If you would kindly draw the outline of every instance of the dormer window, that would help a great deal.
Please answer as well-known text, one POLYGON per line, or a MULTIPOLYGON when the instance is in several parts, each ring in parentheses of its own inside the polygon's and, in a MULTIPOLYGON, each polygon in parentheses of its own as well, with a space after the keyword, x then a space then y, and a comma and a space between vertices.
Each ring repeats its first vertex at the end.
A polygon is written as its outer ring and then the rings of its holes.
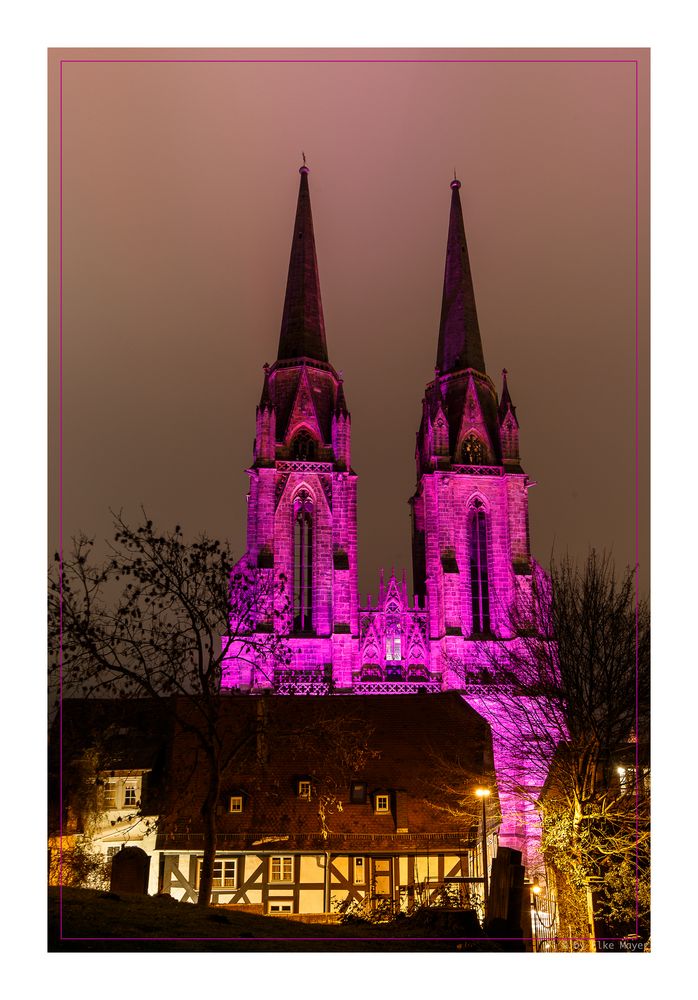
POLYGON ((229 813, 233 814, 237 814, 242 813, 243 809, 243 797, 240 795, 234 795, 229 797, 229 813))
POLYGON ((350 802, 353 804, 365 804, 367 799, 367 786, 366 782, 360 781, 351 782, 350 791, 350 802))
POLYGON ((102 808, 106 810, 137 809, 140 805, 142 786, 142 777, 140 776, 118 777, 112 776, 102 779, 102 808))
POLYGON ((390 795, 386 793, 380 793, 375 795, 375 813, 390 813, 390 795))
POLYGON ((307 779, 302 779, 298 781, 297 792, 298 797, 302 799, 310 800, 311 796, 311 781, 307 779))

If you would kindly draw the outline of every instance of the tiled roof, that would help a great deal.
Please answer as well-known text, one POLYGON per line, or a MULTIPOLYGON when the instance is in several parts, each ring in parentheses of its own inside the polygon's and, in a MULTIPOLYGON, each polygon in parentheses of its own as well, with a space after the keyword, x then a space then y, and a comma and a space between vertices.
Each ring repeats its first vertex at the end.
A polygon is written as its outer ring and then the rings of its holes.
MULTIPOLYGON (((455 693, 437 695, 304 697, 227 698, 224 705, 224 725, 231 740, 253 727, 263 704, 267 737, 250 743, 246 759, 239 756, 222 781, 218 826, 220 847, 273 849, 352 845, 352 849, 413 849, 427 840, 434 846, 463 844, 472 836, 471 827, 477 823, 479 806, 467 791, 492 770, 490 732, 484 720, 455 693), (471 806, 451 815, 445 809, 456 802, 443 786, 455 776, 471 806), (365 782, 368 794, 365 803, 351 803, 351 782, 365 782), (376 812, 376 794, 389 795, 390 813, 376 812), (243 796, 242 813, 228 813, 230 795, 243 796), (311 781, 310 800, 298 796, 298 780, 311 781), (352 738, 369 753, 352 754, 352 738)), ((174 742, 170 774, 183 776, 167 815, 161 818, 159 846, 168 849, 204 847, 197 806, 206 790, 206 765, 189 737, 180 732, 174 742)))

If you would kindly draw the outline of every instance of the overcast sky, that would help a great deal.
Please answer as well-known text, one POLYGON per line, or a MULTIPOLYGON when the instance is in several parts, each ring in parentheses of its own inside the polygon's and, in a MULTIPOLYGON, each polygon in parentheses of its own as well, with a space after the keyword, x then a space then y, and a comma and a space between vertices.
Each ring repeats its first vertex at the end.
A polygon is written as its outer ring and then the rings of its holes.
MULTIPOLYGON (((586 63, 386 62, 397 59, 533 59, 533 50, 497 52, 454 50, 335 52, 330 57, 384 59, 378 62, 64 63, 62 113, 63 269, 63 531, 108 535, 110 506, 135 516, 141 503, 158 523, 228 538, 239 555, 244 551, 247 479, 263 363, 276 357, 302 150, 306 152, 330 361, 343 373, 352 422, 352 458, 359 477, 359 590, 376 592, 379 567, 411 568, 408 498, 415 486, 414 446, 423 392, 435 365, 451 179, 458 172, 487 371, 499 389, 504 366, 520 423, 522 465, 537 485, 530 493, 532 553, 546 565, 553 549, 583 558, 589 545, 611 548, 621 566, 635 561, 635 63, 605 60, 640 59, 640 561, 647 590, 647 148, 648 57, 644 51, 541 51, 540 58, 582 58, 586 63)), ((52 380, 52 534, 57 534, 59 109, 58 66, 60 58, 319 59, 321 51, 86 51, 51 53, 50 181, 51 237, 50 307, 52 380)))

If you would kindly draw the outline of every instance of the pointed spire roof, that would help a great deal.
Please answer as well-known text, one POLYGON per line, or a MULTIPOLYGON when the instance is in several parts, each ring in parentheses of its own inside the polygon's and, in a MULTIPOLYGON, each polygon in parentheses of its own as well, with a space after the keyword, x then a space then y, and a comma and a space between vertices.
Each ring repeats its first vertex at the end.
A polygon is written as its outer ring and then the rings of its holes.
POLYGON ((340 373, 335 406, 335 414, 337 415, 341 414, 348 415, 348 411, 343 386, 343 380, 340 373))
POLYGON ((479 328, 459 192, 461 182, 455 178, 450 184, 452 192, 437 359, 437 368, 443 374, 470 368, 485 374, 485 365, 479 328))
POLYGON ((500 400, 498 413, 500 424, 504 419, 508 410, 511 410, 512 415, 518 427, 518 420, 516 416, 516 409, 513 404, 511 398, 508 388, 507 377, 508 372, 506 368, 502 369, 503 384, 503 388, 500 400))
POLYGON ((266 408, 271 410, 272 404, 269 380, 269 366, 266 362, 263 367, 264 373, 264 381, 262 393, 260 400, 259 407, 262 410, 266 408))
POLYGON ((309 168, 304 163, 299 171, 301 176, 281 328, 278 355, 278 360, 287 360, 304 357, 327 363, 328 359, 314 236, 308 181, 309 168))

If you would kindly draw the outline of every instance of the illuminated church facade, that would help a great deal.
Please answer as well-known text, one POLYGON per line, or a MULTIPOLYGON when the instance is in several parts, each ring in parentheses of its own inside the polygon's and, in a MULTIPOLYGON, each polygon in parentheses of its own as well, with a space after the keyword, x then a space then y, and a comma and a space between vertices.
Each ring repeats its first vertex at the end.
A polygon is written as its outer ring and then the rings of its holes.
POLYGON ((486 371, 460 200, 460 181, 453 179, 436 368, 424 394, 416 448, 417 482, 411 505, 414 595, 409 596, 405 576, 381 578, 376 604, 359 605, 357 561, 357 475, 352 465, 351 422, 343 381, 328 359, 308 182, 308 167, 302 169, 277 359, 266 368, 257 416, 247 513, 247 563, 288 583, 285 612, 273 626, 287 635, 292 661, 273 670, 231 656, 224 667, 223 688, 260 692, 269 687, 281 694, 423 694, 455 690, 490 723, 503 819, 499 841, 525 851, 535 833, 528 795, 518 795, 516 787, 534 790, 543 784, 546 774, 520 771, 525 753, 511 752, 511 715, 504 721, 502 693, 493 691, 489 678, 493 663, 514 637, 509 631, 512 608, 525 606, 538 568, 530 553, 528 510, 529 480, 520 463, 518 421, 504 372, 501 396, 486 371))

